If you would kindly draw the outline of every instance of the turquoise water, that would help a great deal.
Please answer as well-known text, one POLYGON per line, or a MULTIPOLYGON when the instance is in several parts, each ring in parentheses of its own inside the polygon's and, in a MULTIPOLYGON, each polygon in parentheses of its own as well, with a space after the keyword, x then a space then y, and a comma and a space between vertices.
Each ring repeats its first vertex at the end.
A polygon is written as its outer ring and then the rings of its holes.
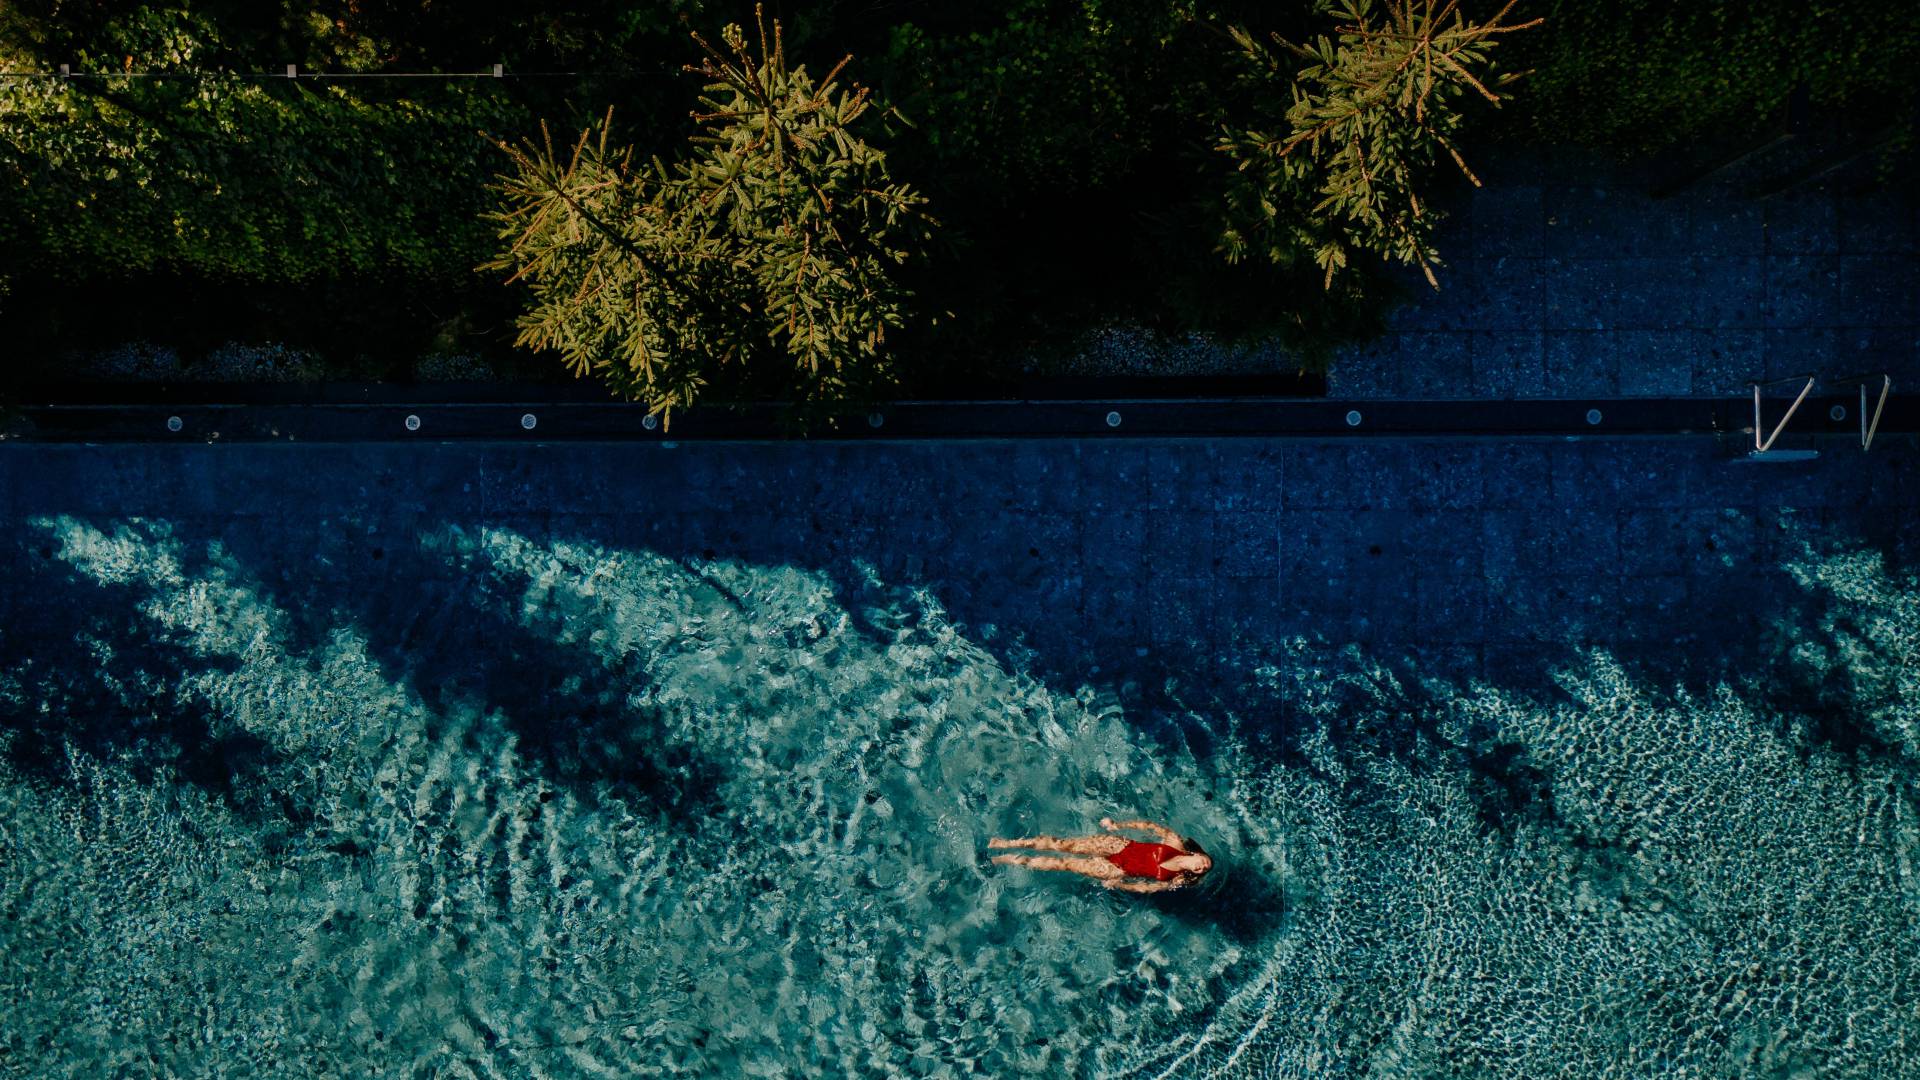
MULTIPOLYGON (((387 662, 352 619, 261 580, 219 544, 181 542, 164 521, 33 521, 81 602, 137 630, 82 639, 91 672, 24 659, 0 675, 9 753, 0 756, 0 1069, 17 1075, 554 1076, 1912 1076, 1920 1039, 1920 586, 1864 552, 1805 549, 1793 565, 1814 616, 1776 628, 1782 663, 1829 696, 1787 699, 1761 681, 1690 688, 1651 683, 1601 651, 1564 666, 1553 698, 1485 682, 1410 678, 1377 656, 1300 641, 1258 661, 1252 696, 1230 709, 1202 693, 1157 716, 1129 712, 1093 672, 1073 693, 1030 677, 954 624, 934 592, 871 576, 856 590, 791 567, 669 557, 492 529, 436 528, 406 540, 516 634, 472 663, 499 669, 539 642, 583 661, 543 719, 585 733, 562 746, 467 682, 387 662), (1086 832, 1100 816, 1157 818, 1201 839, 1222 863, 1208 888, 1169 897, 1120 897, 1075 878, 988 865, 988 836, 1086 832), (212 784, 161 738, 12 745, 82 710, 108 710, 142 732, 196 725, 243 762, 212 784), (1831 739, 1836 707, 1856 739, 1831 739)), ((423 592, 405 633, 433 637, 447 612, 423 592)))

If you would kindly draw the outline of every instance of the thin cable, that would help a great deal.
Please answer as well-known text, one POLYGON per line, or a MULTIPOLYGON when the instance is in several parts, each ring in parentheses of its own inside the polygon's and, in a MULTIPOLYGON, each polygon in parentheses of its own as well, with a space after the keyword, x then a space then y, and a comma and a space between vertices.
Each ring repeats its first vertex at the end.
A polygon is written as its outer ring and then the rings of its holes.
POLYGON ((656 75, 667 69, 624 69, 605 71, 520 71, 497 74, 490 72, 299 72, 294 75, 279 73, 179 72, 1 72, 0 79, 106 80, 115 79, 205 79, 212 78, 275 81, 359 79, 399 79, 422 78, 457 79, 583 78, 656 75))

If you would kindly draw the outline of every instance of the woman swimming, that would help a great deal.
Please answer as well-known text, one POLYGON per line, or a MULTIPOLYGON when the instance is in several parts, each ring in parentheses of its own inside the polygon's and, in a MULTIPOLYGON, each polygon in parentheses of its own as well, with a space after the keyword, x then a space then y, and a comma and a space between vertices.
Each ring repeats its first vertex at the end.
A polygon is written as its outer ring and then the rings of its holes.
POLYGON ((1025 848, 1068 853, 1068 857, 1037 855, 999 855, 992 858, 993 863, 1019 865, 1039 870, 1064 870, 1099 879, 1104 887, 1139 893, 1161 892, 1192 885, 1213 867, 1213 861, 1195 841, 1177 834, 1164 826, 1143 820, 1115 821, 1103 817, 1099 823, 1110 835, 1071 838, 1035 837, 1014 840, 990 838, 988 848, 1025 848), (1162 843, 1141 843, 1113 833, 1121 829, 1141 829, 1157 834, 1162 843))

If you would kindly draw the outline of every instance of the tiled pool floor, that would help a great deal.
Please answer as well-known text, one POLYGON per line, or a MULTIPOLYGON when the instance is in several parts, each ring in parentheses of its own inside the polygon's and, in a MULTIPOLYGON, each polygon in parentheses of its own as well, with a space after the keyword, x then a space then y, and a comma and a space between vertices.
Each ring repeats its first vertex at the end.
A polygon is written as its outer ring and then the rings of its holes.
POLYGON ((1906 1075, 1915 984, 1914 667, 1920 440, 1904 435, 1863 456, 1838 439, 1805 466, 1747 465, 1711 438, 1493 442, 1210 440, 929 444, 42 446, 0 447, 0 933, 0 981, 19 990, 0 1041, 43 1074, 151 1073, 569 1075, 862 1075, 1179 1075, 1365 1075, 1397 1059, 1409 1075, 1661 1072, 1756 1076, 1819 1060, 1836 1075, 1906 1075), (987 837, 1079 832, 1105 814, 1154 816, 1203 838, 1226 872, 1182 895, 1135 898, 985 861, 987 837), (1787 571, 1804 540, 1822 551, 1806 584, 1787 571), (1431 1047, 1397 1047, 1414 1016, 1431 1047))
POLYGON ((1802 532, 1879 551, 1907 566, 1920 549, 1920 441, 1882 437, 1869 455, 1837 439, 1811 464, 1743 464, 1736 441, 1691 437, 1490 442, 1226 440, 504 446, 9 447, 0 456, 9 587, 0 596, 0 623, 15 637, 63 614, 39 593, 62 569, 41 555, 22 523, 39 515, 72 514, 102 523, 132 515, 166 520, 185 541, 218 539, 267 585, 314 590, 313 602, 371 609, 418 593, 391 586, 448 572, 420 555, 413 537, 447 526, 497 525, 534 535, 698 559, 731 559, 820 570, 853 589, 864 563, 885 583, 923 587, 995 650, 1030 646, 1034 670, 1076 682, 1097 664, 1110 675, 1202 674, 1293 637, 1405 656, 1458 679, 1537 666, 1542 642, 1599 644, 1623 654, 1709 661, 1754 646, 1771 607, 1792 597, 1781 567, 1802 532))

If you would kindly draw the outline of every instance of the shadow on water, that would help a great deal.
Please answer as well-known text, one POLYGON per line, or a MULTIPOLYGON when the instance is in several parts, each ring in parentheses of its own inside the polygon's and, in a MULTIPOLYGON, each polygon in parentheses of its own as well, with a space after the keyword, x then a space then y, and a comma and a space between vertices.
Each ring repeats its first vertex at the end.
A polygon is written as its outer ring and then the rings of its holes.
POLYGON ((1263 871, 1250 865, 1234 865, 1229 854, 1221 856, 1215 870, 1194 887, 1160 894, 1145 894, 1128 898, 1148 904, 1169 917, 1198 931, 1216 930, 1233 942, 1246 948, 1268 939, 1287 917, 1288 905, 1283 886, 1263 871))
POLYGON ((627 699, 643 689, 640 670, 623 665, 610 668, 583 645, 556 641, 526 628, 514 616, 515 600, 479 587, 468 575, 409 537, 336 535, 309 547, 287 545, 285 536, 223 536, 224 546, 245 566, 276 578, 305 612, 304 647, 317 649, 331 626, 351 626, 366 637, 368 653, 396 683, 405 682, 431 708, 452 711, 498 711, 515 734, 517 752, 551 782, 590 802, 603 791, 649 810, 666 822, 690 821, 715 808, 726 769, 690 744, 664 739, 661 725, 627 699), (299 574, 322 554, 337 570, 328 578, 299 574))
POLYGON ((267 782, 283 759, 267 742, 243 730, 217 731, 204 705, 181 694, 176 683, 181 672, 221 673, 237 666, 229 659, 211 659, 155 630, 154 622, 135 611, 139 587, 100 586, 57 557, 57 542, 41 533, 19 532, 0 547, 0 558, 17 606, 5 634, 0 634, 0 669, 19 677, 19 703, 0 706, 0 727, 9 733, 9 763, 23 774, 46 782, 68 775, 68 747, 102 759, 121 760, 143 779, 167 766, 253 821, 276 815, 297 823, 311 816, 296 794, 267 782))
MULTIPOLYGON (((1538 505, 1522 514, 1532 532, 1512 538, 1513 580, 1461 578, 1467 601, 1482 604, 1480 631, 1428 625, 1408 616, 1417 599, 1405 589, 1298 592, 1287 616, 1227 633, 1222 623, 1196 649, 1157 645, 1145 654, 1096 640, 1100 613, 1154 620, 1222 599, 1197 577, 1196 592, 1162 592, 1115 570, 1115 553, 1095 547, 1092 528, 1111 514, 1075 503, 1055 481, 979 477, 987 494, 946 489, 933 481, 963 468, 1004 471, 1050 451, 1021 447, 1011 458, 981 450, 972 465, 864 452, 797 466, 795 453, 761 447, 703 464, 684 456, 658 482, 621 488, 619 511, 562 517, 450 508, 453 524, 490 522, 543 539, 579 540, 673 559, 730 559, 824 575, 853 624, 877 645, 892 639, 893 629, 870 616, 868 563, 888 587, 925 585, 968 634, 1008 667, 1028 669, 1058 692, 1111 689, 1143 732, 1164 744, 1210 753, 1205 730, 1173 734, 1160 718, 1185 709, 1180 693, 1234 713, 1279 759, 1304 768, 1292 700, 1301 687, 1261 685, 1250 674, 1280 643, 1301 633, 1324 642, 1325 652, 1355 645, 1396 674, 1399 689, 1358 692, 1332 722, 1334 741, 1366 739, 1381 751, 1411 756, 1434 743, 1441 695, 1423 685, 1430 677, 1461 688, 1478 677, 1519 700, 1554 708, 1571 700, 1553 672, 1586 664, 1585 648, 1599 647, 1656 691, 1708 694, 1720 683, 1754 683, 1770 702, 1810 711, 1814 737, 1851 753, 1888 750, 1839 705, 1847 688, 1797 683, 1765 626, 1775 620, 1808 626, 1821 612, 1767 551, 1732 534, 1663 523, 1660 542, 1605 545, 1570 566, 1557 540, 1639 511, 1633 489, 1538 505), (1553 588, 1563 578, 1616 584, 1599 603, 1553 588), (788 493, 746 482, 794 469, 788 493), (1653 598, 1643 581, 1681 588, 1678 600, 1653 598), (1009 542, 994 531, 1010 523, 1023 530, 1009 542), (1096 585, 1096 559, 1111 571, 1096 585)), ((282 605, 304 649, 322 649, 336 625, 367 635, 370 650, 388 672, 409 679, 429 703, 482 703, 501 708, 522 740, 522 747, 556 782, 587 790, 605 783, 667 815, 698 813, 726 775, 691 747, 660 746, 657 729, 624 705, 635 673, 609 671, 588 651, 521 628, 506 600, 481 594, 438 556, 422 553, 409 528, 413 511, 374 506, 350 496, 355 474, 315 475, 316 506, 353 509, 385 530, 351 535, 313 528, 315 513, 287 510, 249 524, 223 518, 175 523, 190 548, 218 538, 271 592, 297 600, 282 605)), ((1332 532, 1288 541, 1368 553, 1351 561, 1373 579, 1424 582, 1444 571, 1447 551, 1379 530, 1440 522, 1443 515, 1343 510, 1300 519, 1332 532)), ((1491 828, 1552 802, 1522 750, 1482 739, 1457 748, 1483 796, 1483 816, 1491 828)), ((97 620, 103 603, 79 594, 31 617, 46 626, 7 645, 16 656, 57 650, 58 669, 92 671, 97 662, 75 642, 88 620, 97 620)), ((1893 544, 1911 537, 1868 508, 1829 514, 1825 531, 1841 539, 1852 535, 1893 544)), ((70 596, 70 572, 23 551, 29 591, 70 596)), ((584 454, 582 469, 665 468, 626 450, 567 448, 568 460, 584 454)), ((561 462, 513 457, 531 509, 561 462)), ((234 745, 206 751, 196 775, 214 777, 230 752, 237 760, 266 751, 234 745)), ((164 655, 133 619, 112 638, 136 654, 164 655)), ((89 723, 90 738, 121 739, 138 721, 89 723)), ((397 504, 433 502, 401 472, 397 504)), ((1202 571, 1139 554, 1126 568, 1202 571)), ((42 754, 47 743, 20 741, 17 753, 42 754)), ((164 663, 206 665, 206 660, 173 654, 164 663)), ((209 738, 183 727, 184 746, 209 738)))
MULTIPOLYGON (((626 704, 637 672, 609 671, 581 646, 555 642, 520 627, 500 598, 487 596, 415 544, 280 527, 247 529, 191 520, 171 524, 189 578, 202 570, 208 543, 217 539, 237 564, 241 577, 286 616, 287 650, 296 658, 322 654, 339 628, 363 634, 369 654, 396 683, 408 683, 430 710, 500 710, 516 735, 518 752, 554 783, 589 801, 605 790, 671 821, 692 820, 714 806, 725 770, 690 746, 664 741, 646 715, 626 704)), ((19 677, 21 706, 0 709, 0 726, 11 733, 9 756, 25 774, 48 780, 66 774, 65 746, 126 760, 139 773, 167 766, 254 818, 276 814, 297 823, 311 816, 296 795, 272 780, 286 760, 266 741, 243 730, 222 730, 205 703, 180 694, 182 677, 230 672, 239 666, 231 657, 210 657, 177 640, 138 610, 147 587, 100 585, 58 557, 58 541, 40 530, 20 530, 0 553, 19 601, 0 642, 0 669, 19 677)), ((123 519, 98 519, 87 523, 111 534, 123 519)))

